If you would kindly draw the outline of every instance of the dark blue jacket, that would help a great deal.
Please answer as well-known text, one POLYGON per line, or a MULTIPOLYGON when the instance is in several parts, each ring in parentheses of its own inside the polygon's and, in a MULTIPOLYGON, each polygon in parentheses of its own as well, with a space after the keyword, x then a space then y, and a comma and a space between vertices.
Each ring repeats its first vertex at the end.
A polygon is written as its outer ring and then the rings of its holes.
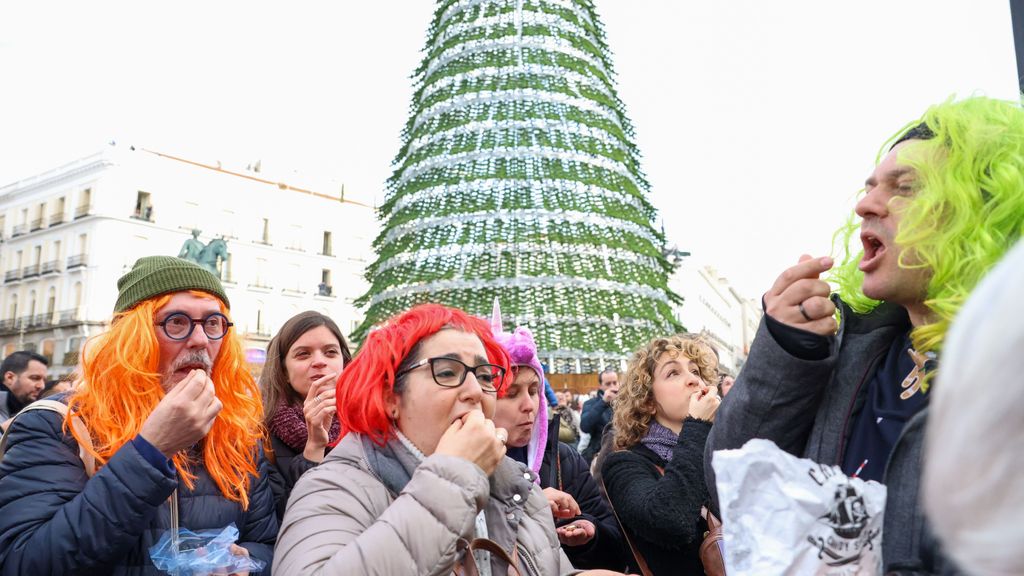
POLYGON ((188 490, 174 472, 169 476, 149 463, 129 441, 91 479, 86 476, 74 437, 63 433, 61 415, 47 411, 30 411, 19 417, 10 432, 7 453, 0 467, 0 575, 90 574, 143 575, 160 574, 150 561, 148 550, 170 526, 169 497, 177 486, 180 526, 193 530, 220 529, 234 521, 240 532, 238 544, 247 548, 252 556, 268 563, 264 574, 269 574, 278 525, 268 478, 268 464, 261 454, 259 465, 260 478, 252 480, 248 511, 223 497, 203 466, 193 466, 197 477, 195 490, 188 490))
POLYGON ((603 401, 603 390, 599 390, 597 396, 585 402, 582 409, 580 428, 582 432, 590 434, 590 441, 582 455, 588 463, 592 462, 602 445, 602 441, 605 429, 612 419, 613 415, 613 406, 603 401))

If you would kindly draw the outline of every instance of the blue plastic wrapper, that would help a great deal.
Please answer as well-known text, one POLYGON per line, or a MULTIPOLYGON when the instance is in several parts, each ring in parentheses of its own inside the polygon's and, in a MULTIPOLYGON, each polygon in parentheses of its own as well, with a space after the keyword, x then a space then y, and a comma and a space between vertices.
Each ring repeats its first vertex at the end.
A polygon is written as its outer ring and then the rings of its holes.
POLYGON ((245 556, 232 554, 229 547, 238 540, 239 532, 235 524, 231 523, 222 530, 207 530, 196 532, 182 528, 178 532, 177 551, 174 550, 171 531, 167 531, 156 544, 149 549, 150 555, 154 565, 160 570, 172 575, 183 576, 205 576, 215 574, 229 574, 243 572, 255 573, 261 571, 265 566, 265 562, 245 556))

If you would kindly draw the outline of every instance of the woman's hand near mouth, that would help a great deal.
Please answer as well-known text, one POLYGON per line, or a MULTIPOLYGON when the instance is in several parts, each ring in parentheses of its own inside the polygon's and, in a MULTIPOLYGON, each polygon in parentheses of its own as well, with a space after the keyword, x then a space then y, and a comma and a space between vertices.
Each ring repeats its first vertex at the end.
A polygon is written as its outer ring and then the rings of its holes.
POLYGON ((303 405, 303 411, 306 422, 308 434, 303 456, 310 461, 319 463, 323 461, 327 444, 329 440, 329 433, 336 410, 336 403, 335 399, 337 374, 330 372, 314 379, 310 386, 309 391, 303 405))

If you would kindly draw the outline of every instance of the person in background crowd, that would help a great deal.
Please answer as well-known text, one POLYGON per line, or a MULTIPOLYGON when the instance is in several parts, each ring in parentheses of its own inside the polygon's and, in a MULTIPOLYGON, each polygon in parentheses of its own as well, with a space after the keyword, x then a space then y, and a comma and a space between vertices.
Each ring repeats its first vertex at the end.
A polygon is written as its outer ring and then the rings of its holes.
POLYGON ((336 387, 342 438, 321 464, 300 477, 290 497, 279 538, 273 570, 277 576, 316 574, 447 574, 480 566, 495 576, 508 569, 498 553, 480 550, 469 554, 467 544, 478 538, 490 539, 538 574, 569 574, 574 570, 559 545, 548 502, 525 466, 505 457, 507 432, 492 423, 497 395, 508 370, 508 356, 495 341, 486 322, 459 310, 425 303, 395 317, 369 333, 360 351, 343 372, 336 387))
POLYGON ((494 418, 495 425, 508 431, 508 456, 528 466, 547 498, 563 550, 576 568, 622 569, 625 565, 620 531, 616 521, 589 472, 587 464, 575 449, 558 438, 560 414, 556 413, 550 423, 546 415, 546 406, 539 393, 543 374, 532 333, 525 327, 516 328, 512 333, 503 332, 497 306, 492 323, 495 338, 511 358, 512 381, 499 392, 494 418))
POLYGON ((37 353, 29 351, 18 351, 10 354, 0 365, 0 375, 2 379, 0 386, 0 423, 4 423, 15 415, 28 404, 38 399, 45 385, 46 374, 49 362, 45 357, 37 353))
POLYGON ((568 390, 563 390, 556 393, 558 400, 557 406, 552 410, 552 414, 559 416, 558 440, 571 446, 575 449, 580 439, 579 418, 579 414, 572 406, 574 402, 572 393, 568 390))
POLYGON ((731 389, 733 385, 735 380, 733 376, 727 372, 726 372, 721 375, 718 387, 719 395, 723 398, 728 394, 731 389))
POLYGON ((173 526, 175 513, 181 528, 197 531, 224 528, 233 522, 241 535, 233 553, 271 563, 278 524, 259 439, 262 408, 256 385, 246 367, 240 342, 230 333, 229 303, 219 280, 200 266, 171 256, 142 257, 118 282, 118 296, 110 329, 90 341, 83 352, 80 383, 66 396, 53 397, 69 404, 67 417, 46 410, 27 411, 12 423, 6 455, 0 467, 0 575, 52 574, 157 574, 148 550, 173 526), (80 446, 99 468, 93 476, 80 455, 80 446))
POLYGON ((543 385, 544 387, 544 394, 549 407, 555 407, 558 403, 558 397, 556 393, 555 393, 547 379, 544 379, 543 385))
POLYGON ((820 276, 833 266, 832 257, 804 258, 783 273, 763 297, 765 313, 746 363, 709 439, 706 472, 714 499, 714 471, 710 464, 712 450, 739 448, 750 438, 767 438, 790 453, 828 465, 839 465, 845 474, 885 482, 887 489, 882 548, 884 573, 946 573, 955 570, 937 544, 919 505, 922 448, 930 395, 928 390, 950 322, 980 278, 1014 245, 1024 229, 1024 112, 1018 103, 975 97, 939 104, 899 132, 865 183, 865 190, 845 231, 845 247, 856 234, 862 248, 856 255, 848 252, 832 278, 839 288, 836 295, 820 276))
POLYGON ((655 339, 634 353, 615 407, 613 451, 601 457, 602 475, 607 494, 623 526, 655 576, 704 574, 698 553, 707 526, 701 514, 702 506, 709 500, 703 474, 704 449, 720 400, 712 387, 718 374, 717 356, 711 346, 699 337, 686 334, 655 339))
POLYGON ((971 295, 952 324, 943 349, 942 368, 934 388, 926 434, 922 488, 924 509, 947 553, 972 576, 993 576, 1019 573, 1024 565, 1024 525, 1020 524, 1024 511, 1024 421, 1020 417, 1020 408, 1024 401, 1024 357, 1021 353, 1024 348, 1024 302, 1024 241, 1018 241, 1016 247, 990 272, 971 295), (978 382, 991 384, 999 390, 994 393, 979 393, 978 382), (968 482, 964 482, 965 471, 977 471, 968 482))
POLYGON ((268 430, 272 448, 268 453, 281 479, 275 486, 278 515, 282 517, 291 489, 302 474, 323 461, 329 444, 337 439, 340 431, 336 413, 335 392, 337 379, 351 356, 347 343, 334 321, 319 312, 307 311, 290 318, 269 343, 266 362, 260 378, 260 387, 265 408, 264 424, 268 430))
POLYGON ((62 379, 52 380, 47 382, 40 396, 40 399, 44 399, 71 390, 73 381, 70 379, 60 378, 62 379))
POLYGON ((581 416, 581 431, 589 435, 589 441, 582 454, 589 464, 600 449, 605 428, 612 420, 614 402, 619 390, 618 373, 609 367, 598 374, 598 382, 599 386, 596 397, 589 400, 584 404, 581 416))

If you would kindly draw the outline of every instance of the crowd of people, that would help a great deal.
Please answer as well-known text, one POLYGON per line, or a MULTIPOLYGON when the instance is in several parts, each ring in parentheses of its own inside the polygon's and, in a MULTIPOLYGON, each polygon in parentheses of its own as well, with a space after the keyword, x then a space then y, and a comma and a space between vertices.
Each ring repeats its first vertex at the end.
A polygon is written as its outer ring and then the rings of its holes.
POLYGON ((238 530, 229 555, 240 560, 224 571, 240 574, 509 574, 616 574, 692 575, 721 573, 702 552, 720 509, 712 461, 717 450, 741 448, 751 438, 769 439, 784 451, 887 486, 881 553, 885 574, 1008 574, 1022 571, 1021 529, 1024 430, 1014 412, 1024 392, 1019 371, 1024 332, 1017 318, 1024 273, 1024 110, 1016 104, 976 97, 935 105, 886 143, 849 222, 840 232, 839 256, 801 256, 763 295, 764 315, 746 362, 737 375, 722 370, 713 344, 694 334, 662 334, 636 349, 623 372, 610 368, 598 373, 592 397, 551 389, 529 326, 505 327, 497 310, 489 321, 437 303, 419 304, 371 331, 354 356, 334 320, 313 311, 295 315, 272 337, 258 382, 248 370, 232 325, 229 299, 217 277, 191 262, 168 256, 142 257, 120 280, 111 328, 85 344, 74 382, 46 382, 47 358, 27 351, 10 354, 1 365, 0 418, 5 432, 0 454, 0 574, 157 574, 151 549, 168 536, 178 552, 180 531, 238 530))

